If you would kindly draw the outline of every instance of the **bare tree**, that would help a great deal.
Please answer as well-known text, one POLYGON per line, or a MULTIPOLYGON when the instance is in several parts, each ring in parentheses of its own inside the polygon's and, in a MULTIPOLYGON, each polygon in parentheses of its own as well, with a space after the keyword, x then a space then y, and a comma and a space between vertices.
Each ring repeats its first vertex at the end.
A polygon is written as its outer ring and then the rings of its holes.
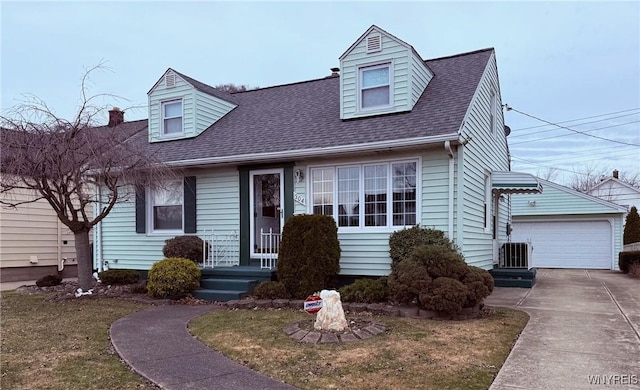
MULTIPOLYGON (((612 175, 613 170, 611 170, 593 165, 584 165, 586 166, 576 168, 575 171, 581 173, 576 173, 570 178, 569 187, 580 192, 586 193, 599 183, 612 175)), ((640 174, 636 173, 631 173, 620 171, 618 174, 618 179, 622 182, 637 188, 640 188, 640 174)))
POLYGON ((559 170, 558 169, 554 167, 549 167, 551 168, 540 169, 536 172, 536 176, 541 178, 545 180, 553 182, 557 178, 559 174, 559 170))
POLYGON ((252 88, 247 85, 236 85, 232 83, 228 83, 226 84, 220 84, 215 86, 215 88, 229 93, 242 92, 253 89, 257 89, 256 88, 252 88))
POLYGON ((127 141, 131 138, 133 132, 124 124, 96 127, 97 120, 108 107, 93 104, 108 95, 87 96, 87 84, 91 73, 102 67, 98 65, 86 71, 82 79, 81 90, 81 103, 74 119, 69 121, 59 117, 41 100, 33 98, 13 109, 9 114, 0 116, 2 122, 1 145, 0 205, 15 207, 43 199, 48 202, 61 222, 74 233, 79 285, 84 290, 91 288, 93 271, 89 235, 91 229, 108 215, 115 205, 131 196, 135 185, 156 185, 174 174, 168 168, 127 141), (12 196, 17 191, 26 191, 34 195, 26 200, 12 196))

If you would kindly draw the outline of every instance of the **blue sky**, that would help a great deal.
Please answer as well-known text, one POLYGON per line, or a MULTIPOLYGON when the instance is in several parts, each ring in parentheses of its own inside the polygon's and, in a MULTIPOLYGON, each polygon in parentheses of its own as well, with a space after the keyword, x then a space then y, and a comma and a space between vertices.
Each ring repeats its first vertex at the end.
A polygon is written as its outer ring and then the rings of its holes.
POLYGON ((104 61, 109 70, 93 73, 89 92, 115 94, 127 100, 106 99, 100 103, 127 108, 126 120, 147 118, 146 93, 169 66, 209 85, 229 83, 263 87, 324 77, 338 64, 338 57, 373 23, 412 45, 426 60, 489 47, 495 47, 503 102, 515 109, 504 113, 506 122, 513 130, 509 138, 514 170, 543 174, 548 167, 559 168, 556 182, 567 183, 577 172, 618 170, 640 176, 640 2, 237 2, 4 2, 0 3, 1 63, 1 104, 3 112, 19 103, 25 93, 42 98, 60 117, 71 118, 78 103, 80 81, 85 69, 104 61), (546 124, 525 114, 595 136, 591 137, 546 124))

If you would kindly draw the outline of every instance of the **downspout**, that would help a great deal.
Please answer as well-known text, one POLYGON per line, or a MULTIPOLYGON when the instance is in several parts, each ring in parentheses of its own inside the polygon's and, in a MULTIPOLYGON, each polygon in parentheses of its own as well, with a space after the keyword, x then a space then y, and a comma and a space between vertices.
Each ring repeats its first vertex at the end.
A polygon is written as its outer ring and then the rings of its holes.
POLYGON ((62 258, 62 247, 61 249, 62 241, 62 233, 61 222, 58 217, 57 219, 56 217, 57 225, 56 223, 57 229, 57 268, 58 272, 62 272, 64 269, 64 265, 65 259, 62 258))
POLYGON ((449 140, 444 142, 444 147, 448 154, 449 158, 449 168, 448 172, 449 178, 449 183, 448 187, 449 191, 448 198, 448 238, 453 241, 454 235, 453 236, 454 228, 454 172, 455 167, 454 154, 449 140))
MULTIPOLYGON (((102 258, 102 220, 94 227, 94 243, 93 247, 94 253, 94 260, 95 268, 100 272, 104 271, 103 263, 102 258)), ((94 216, 97 217, 101 209, 101 199, 102 201, 101 187, 99 184, 97 187, 97 195, 98 197, 94 211, 94 216)))

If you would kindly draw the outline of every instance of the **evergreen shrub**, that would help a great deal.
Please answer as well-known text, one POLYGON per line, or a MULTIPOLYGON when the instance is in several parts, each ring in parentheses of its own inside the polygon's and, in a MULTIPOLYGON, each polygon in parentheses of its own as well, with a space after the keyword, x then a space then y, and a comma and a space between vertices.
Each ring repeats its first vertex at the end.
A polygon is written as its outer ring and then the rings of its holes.
POLYGON ((292 299, 304 299, 309 295, 321 290, 331 288, 340 270, 339 262, 341 250, 337 235, 337 227, 333 217, 322 215, 308 215, 304 214, 291 216, 284 225, 278 257, 277 270, 278 280, 284 284, 292 299))
POLYGON ((257 299, 284 299, 288 298, 288 294, 286 288, 284 284, 278 281, 266 281, 256 286, 253 292, 257 299))
POLYGON ((179 236, 166 240, 163 249, 163 255, 167 258, 186 258, 191 260, 196 263, 201 263, 203 259, 203 245, 204 243, 202 239, 196 236, 190 235, 183 236, 179 236))
POLYGON ((369 279, 371 278, 356 279, 352 284, 342 287, 339 291, 342 301, 347 302, 369 303, 382 302, 387 300, 388 296, 387 278, 369 279))
POLYGON ((102 283, 110 285, 116 285, 133 284, 139 282, 139 274, 136 270, 118 269, 110 269, 97 274, 102 283))
POLYGON ((631 244, 636 242, 640 242, 640 216, 636 207, 634 205, 630 210, 626 217, 624 230, 623 237, 623 244, 626 245, 631 244))
POLYGON ((445 235, 443 231, 429 228, 424 228, 417 225, 410 228, 396 231, 392 233, 389 239, 389 245, 390 249, 389 253, 392 260, 391 268, 394 269, 399 262, 410 257, 416 247, 423 245, 439 245, 448 248, 455 252, 454 245, 445 235))
POLYGON ((191 259, 181 258, 166 258, 153 264, 152 268, 149 270, 148 275, 147 289, 150 296, 158 298, 182 298, 194 290, 199 288, 201 272, 197 265, 191 259))
POLYGON ((44 276, 40 278, 36 281, 36 285, 39 287, 50 287, 59 285, 62 281, 62 277, 60 275, 56 274, 50 274, 44 276))
POLYGON ((624 252, 619 252, 619 269, 625 274, 629 273, 632 264, 640 264, 640 251, 628 251, 624 252))

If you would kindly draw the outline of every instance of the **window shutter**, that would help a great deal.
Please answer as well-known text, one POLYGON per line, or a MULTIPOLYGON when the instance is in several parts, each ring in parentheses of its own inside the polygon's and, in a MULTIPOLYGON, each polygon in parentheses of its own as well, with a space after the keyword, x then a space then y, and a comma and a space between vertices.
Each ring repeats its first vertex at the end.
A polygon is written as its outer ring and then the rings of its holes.
POLYGON ((196 214, 196 177, 194 176, 184 177, 184 233, 197 233, 196 214))
POLYGON ((146 192, 144 186, 137 186, 136 188, 135 203, 136 233, 146 233, 146 192))

